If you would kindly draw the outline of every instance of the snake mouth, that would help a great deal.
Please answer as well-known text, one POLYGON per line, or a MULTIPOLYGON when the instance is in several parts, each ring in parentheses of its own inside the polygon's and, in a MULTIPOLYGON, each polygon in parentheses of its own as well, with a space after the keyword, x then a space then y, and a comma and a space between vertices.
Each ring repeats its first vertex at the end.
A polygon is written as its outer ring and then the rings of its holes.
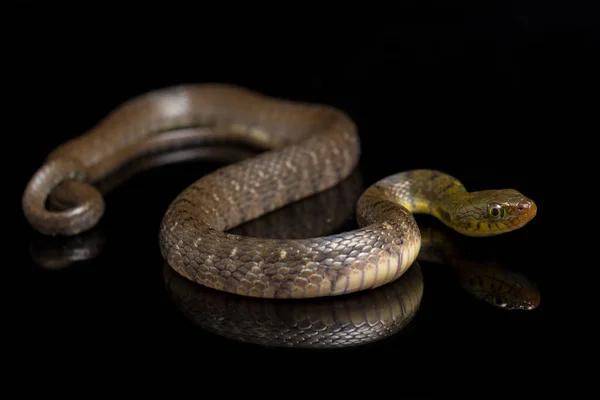
POLYGON ((538 308, 540 304, 540 298, 539 294, 535 296, 533 296, 528 298, 528 300, 523 309, 526 310, 533 310, 538 308))
POLYGON ((528 279, 521 273, 513 273, 513 277, 518 281, 518 283, 521 287, 515 290, 515 298, 520 300, 515 302, 516 304, 515 309, 524 310, 533 310, 539 307, 540 303, 540 292, 537 285, 528 279))
POLYGON ((539 292, 533 290, 532 293, 527 293, 523 289, 523 293, 518 294, 519 300, 510 306, 509 309, 514 310, 518 310, 529 311, 534 310, 538 308, 540 304, 540 299, 539 292))
POLYGON ((518 216, 515 221, 515 227, 522 227, 533 219, 537 214, 537 205, 533 200, 529 199, 525 199, 524 201, 520 202, 517 206, 517 214, 518 216))

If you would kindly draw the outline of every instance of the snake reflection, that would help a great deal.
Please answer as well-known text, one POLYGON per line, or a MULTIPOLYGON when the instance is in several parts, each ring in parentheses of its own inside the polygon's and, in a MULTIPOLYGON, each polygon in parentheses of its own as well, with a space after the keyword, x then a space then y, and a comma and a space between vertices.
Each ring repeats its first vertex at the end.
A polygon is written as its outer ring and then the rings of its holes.
MULTIPOLYGON (((163 274, 167 290, 180 310, 193 322, 206 330, 241 341, 279 346, 314 347, 336 347, 363 344, 382 339, 398 332, 412 320, 419 307, 423 293, 423 280, 420 265, 416 262, 405 275, 396 281, 374 290, 334 298, 283 302, 238 296, 218 291, 193 283, 174 272, 165 264, 163 274)), ((461 237, 439 223, 428 218, 418 218, 423 243, 417 261, 450 265, 456 270, 463 288, 477 298, 497 308, 527 310, 535 309, 539 304, 539 290, 524 275, 514 272, 493 261, 467 258, 462 248, 469 239, 461 237)), ((363 188, 360 172, 358 168, 351 176, 333 188, 288 206, 235 228, 231 232, 247 236, 271 238, 300 238, 346 230, 354 224, 354 208, 363 188)), ((103 225, 76 237, 55 237, 37 236, 31 248, 32 256, 37 264, 45 268, 59 268, 81 260, 93 258, 99 254, 104 243, 103 225)), ((107 193, 141 171, 166 164, 199 159, 223 160, 242 159, 254 154, 249 150, 221 147, 204 148, 175 151, 143 158, 125 167, 98 184, 101 192, 107 193)), ((55 208, 68 207, 71 199, 56 196, 50 201, 55 208)))

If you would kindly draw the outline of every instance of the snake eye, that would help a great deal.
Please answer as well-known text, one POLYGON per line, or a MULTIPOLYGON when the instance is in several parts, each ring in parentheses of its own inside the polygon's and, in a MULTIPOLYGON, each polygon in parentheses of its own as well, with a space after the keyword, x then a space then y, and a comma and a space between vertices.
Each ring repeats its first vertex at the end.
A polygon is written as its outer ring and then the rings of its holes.
POLYGON ((488 206, 488 213, 491 217, 496 219, 504 217, 505 211, 503 207, 500 204, 496 203, 490 203, 488 206))
POLYGON ((496 297, 494 300, 494 304, 499 307, 503 307, 503 308, 507 306, 507 302, 504 298, 500 297, 496 297))

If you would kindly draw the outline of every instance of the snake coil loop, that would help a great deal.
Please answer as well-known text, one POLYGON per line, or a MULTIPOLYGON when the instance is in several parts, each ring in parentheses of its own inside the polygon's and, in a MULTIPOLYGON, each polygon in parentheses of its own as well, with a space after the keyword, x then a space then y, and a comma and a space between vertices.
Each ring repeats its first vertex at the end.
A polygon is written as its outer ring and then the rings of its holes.
POLYGON ((22 199, 22 205, 25 217, 32 226, 42 234, 51 235, 75 235, 92 227, 98 222, 104 211, 104 201, 99 191, 93 186, 85 182, 87 173, 84 166, 77 159, 60 157, 46 161, 36 172, 28 183, 22 199), (77 199, 77 203, 66 209, 57 211, 48 209, 46 205, 49 196, 60 184, 68 184, 70 192, 76 194, 69 197, 77 199))

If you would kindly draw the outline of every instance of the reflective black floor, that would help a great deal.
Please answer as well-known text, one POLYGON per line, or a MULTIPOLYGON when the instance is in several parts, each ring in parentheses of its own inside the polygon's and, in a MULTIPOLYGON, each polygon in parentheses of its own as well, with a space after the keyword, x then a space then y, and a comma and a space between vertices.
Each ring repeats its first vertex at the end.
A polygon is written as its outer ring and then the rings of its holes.
POLYGON ((144 91, 185 82, 217 81, 234 83, 280 97, 331 104, 346 111, 358 124, 362 143, 361 163, 353 175, 338 187, 237 229, 241 233, 259 236, 308 236, 354 229, 354 204, 363 189, 377 180, 399 171, 416 168, 440 169, 460 179, 469 190, 513 188, 536 201, 539 215, 523 229, 493 238, 464 238, 427 216, 417 216, 425 240, 418 262, 398 281, 374 291, 318 301, 263 301, 223 294, 188 282, 166 267, 158 249, 158 226, 165 210, 178 193, 200 177, 246 153, 245 149, 173 154, 133 166, 116 180, 105 183, 107 210, 99 227, 72 239, 48 238, 34 233, 21 217, 22 261, 31 276, 25 282, 33 305, 29 318, 35 332, 44 333, 28 345, 55 354, 143 352, 186 355, 235 354, 241 358, 306 352, 391 355, 426 365, 457 359, 515 376, 514 366, 526 375, 540 366, 565 317, 564 266, 557 261, 565 250, 556 234, 552 170, 558 162, 556 154, 544 149, 549 133, 571 120, 560 110, 572 87, 585 83, 592 70, 588 49, 598 49, 596 41, 576 29, 561 32, 507 24, 488 25, 468 18, 458 25, 408 25, 385 27, 362 38, 357 33, 327 44, 310 35, 273 55, 272 48, 242 37, 224 52, 218 44, 208 44, 213 59, 189 57, 185 62, 153 58, 140 47, 129 47, 117 55, 101 57, 91 50, 71 54, 68 46, 56 48, 56 63, 31 78, 47 95, 35 118, 28 121, 39 134, 36 147, 22 153, 21 188, 54 146, 85 131, 123 101, 144 91), (556 78, 558 70, 570 72, 570 82, 556 78))

